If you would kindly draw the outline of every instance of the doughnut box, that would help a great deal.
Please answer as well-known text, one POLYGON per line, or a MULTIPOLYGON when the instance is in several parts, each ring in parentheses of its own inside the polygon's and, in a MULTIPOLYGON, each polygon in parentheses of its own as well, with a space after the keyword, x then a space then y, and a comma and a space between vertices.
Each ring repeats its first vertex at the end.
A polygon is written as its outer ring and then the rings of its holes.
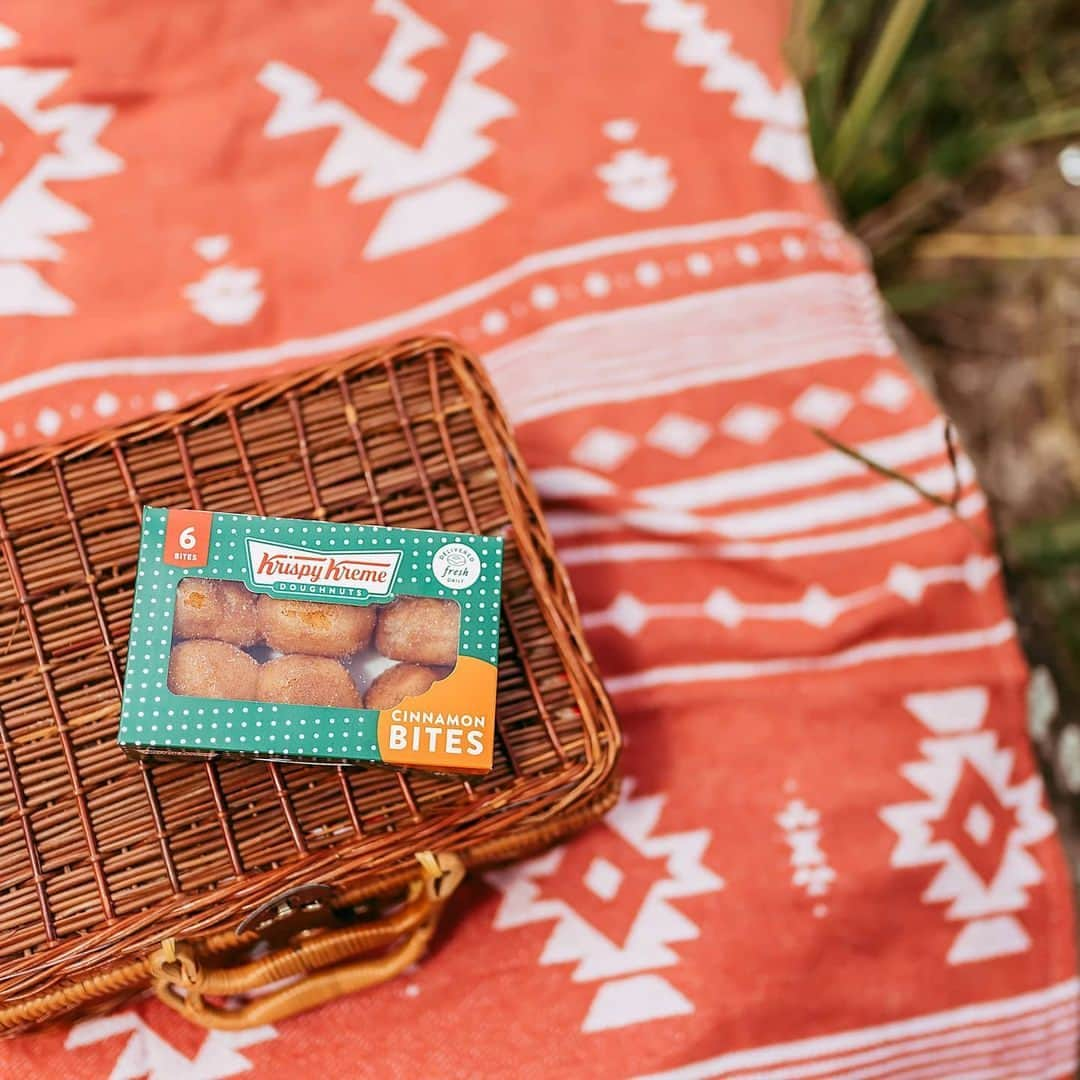
POLYGON ((149 507, 144 510, 118 742, 131 754, 147 757, 224 754, 336 764, 365 762, 457 773, 483 773, 492 768, 502 560, 502 538, 445 532, 149 507))

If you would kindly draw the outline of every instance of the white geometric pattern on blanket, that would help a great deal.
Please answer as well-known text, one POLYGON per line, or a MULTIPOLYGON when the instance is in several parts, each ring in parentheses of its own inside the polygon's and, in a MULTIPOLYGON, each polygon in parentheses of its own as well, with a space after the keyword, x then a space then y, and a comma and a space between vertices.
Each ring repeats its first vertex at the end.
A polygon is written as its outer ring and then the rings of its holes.
MULTIPOLYGON (((789 416, 798 423, 826 429, 834 428, 847 417, 854 403, 853 395, 836 387, 815 383, 800 394, 788 409, 789 416)), ((645 436, 646 443, 681 458, 692 458, 709 440, 712 433, 710 424, 692 417, 673 412, 664 415, 645 436)), ((741 401, 720 420, 719 430, 727 436, 751 445, 766 444, 784 421, 781 412, 774 407, 741 401)), ((892 372, 882 371, 873 378, 860 396, 866 404, 894 413, 907 404, 913 392, 905 380, 892 372)), ((580 463, 610 470, 622 464, 627 455, 623 454, 592 460, 572 454, 580 463)), ((620 440, 632 447, 634 438, 625 432, 602 428, 609 441, 620 440)), ((939 446, 943 444, 943 436, 939 436, 939 446)))
POLYGON ((650 429, 645 436, 645 443, 680 458, 690 458, 697 454, 710 438, 711 432, 710 424, 676 412, 667 412, 650 429))
POLYGON ((792 406, 791 413, 798 420, 808 425, 829 429, 836 427, 848 415, 853 403, 852 396, 845 391, 832 387, 815 383, 802 392, 792 406))
POLYGON ((731 1051, 636 1078, 640 1080, 708 1080, 719 1077, 738 1077, 743 1080, 807 1080, 844 1076, 850 1080, 868 1080, 880 1076, 922 1080, 1019 1080, 1053 1080, 1074 1075, 1077 1060, 1078 1006, 1079 980, 1072 978, 1038 990, 848 1030, 786 1042, 731 1051))
POLYGON ((130 1010, 78 1022, 69 1029, 63 1046, 71 1051, 121 1035, 127 1035, 108 1080, 218 1080, 251 1070, 252 1063, 240 1053, 242 1049, 277 1037, 278 1033, 273 1026, 261 1026, 237 1032, 211 1031, 206 1033, 195 1057, 189 1058, 175 1047, 155 1028, 147 1024, 136 1011, 130 1010))
MULTIPOLYGON (((231 265, 212 266, 198 281, 185 286, 183 292, 193 310, 211 323, 222 325, 237 325, 251 322, 262 306, 265 296, 261 288, 261 272, 253 267, 239 267, 231 265)), ((217 263, 230 252, 232 244, 231 238, 223 233, 199 237, 193 244, 194 251, 208 263, 217 263)))
MULTIPOLYGON (((91 228, 91 219, 77 207, 57 196, 48 186, 55 181, 89 180, 121 171, 122 160, 96 141, 115 113, 111 106, 68 103, 44 109, 41 103, 67 81, 71 69, 0 65, 0 161, 6 155, 15 163, 3 162, 8 169, 17 170, 9 187, 0 188, 0 315, 69 316, 77 310, 75 302, 51 286, 32 263, 61 260, 64 251, 51 238, 91 228), (28 160, 16 160, 11 155, 30 138, 41 145, 30 148, 28 160), (15 124, 10 136, 3 128, 15 124)), ((19 38, 13 30, 0 26, 0 49, 14 46, 19 38)))
POLYGON ((601 982, 582 1021, 583 1032, 598 1031, 694 1011, 693 1002, 654 970, 679 964, 679 956, 669 945, 698 938, 699 927, 668 901, 719 891, 725 883, 702 862, 711 840, 711 830, 703 828, 679 833, 655 833, 667 798, 663 795, 633 796, 634 781, 625 779, 618 804, 605 817, 606 828, 595 829, 588 837, 507 869, 489 872, 485 879, 503 894, 492 925, 502 931, 537 922, 555 920, 539 960, 540 965, 577 963, 570 977, 575 982, 601 982), (623 886, 623 867, 631 863, 648 878, 647 883, 637 880, 638 896, 628 926, 608 926, 611 904, 623 886), (592 898, 584 912, 558 893, 580 886, 577 897, 592 898))
POLYGON ((668 299, 571 317, 499 347, 487 354, 486 363, 513 421, 519 424, 591 405, 607 405, 658 397, 667 393, 761 377, 774 372, 796 370, 855 356, 891 356, 895 350, 866 291, 874 289, 870 275, 832 270, 815 270, 767 281, 734 284, 668 299))
MULTIPOLYGON (((823 830, 819 811, 807 805, 803 798, 791 797, 774 819, 783 831, 784 840, 790 850, 789 863, 792 869, 791 881, 793 886, 803 891, 810 897, 821 898, 827 896, 838 876, 822 847, 823 830)), ((827 913, 827 907, 823 902, 813 906, 813 916, 821 918, 827 913)))
MULTIPOLYGON (((616 517, 599 515, 593 526, 584 514, 575 519, 582 532, 630 527, 646 534, 754 541, 772 537, 789 537, 816 529, 875 518, 902 509, 925 506, 925 498, 917 491, 871 472, 860 463, 831 449, 788 459, 761 462, 740 468, 704 473, 676 481, 637 489, 631 493, 639 505, 619 509, 616 517), (697 513, 745 498, 761 500, 765 495, 793 497, 744 510, 731 510, 721 514, 697 513), (809 490, 849 476, 859 485, 822 494, 803 494, 809 490)), ((963 497, 973 495, 974 468, 965 454, 958 455, 955 468, 946 459, 940 419, 858 445, 858 450, 877 463, 893 468, 910 464, 909 475, 925 490, 950 496, 958 489, 963 497)), ((554 465, 533 472, 537 488, 547 498, 588 500, 619 493, 616 483, 587 469, 554 465)), ((606 446, 619 445, 620 433, 603 428, 606 446)), ((573 535, 573 530, 563 528, 565 517, 555 519, 557 535, 573 535)), ((617 457, 603 462, 608 467, 622 459, 617 457)))
POLYGON ((1012 782, 1015 752, 999 747, 997 733, 982 727, 991 702, 987 689, 979 686, 907 695, 903 706, 935 736, 918 742, 924 758, 901 767, 906 780, 925 792, 927 799, 888 806, 881 810, 880 817, 899 836, 890 861, 896 869, 936 865, 940 868, 921 899, 928 904, 948 903, 944 918, 964 923, 946 956, 949 964, 970 963, 1026 951, 1032 943, 1017 914, 1028 907, 1029 889, 1042 883, 1044 876, 1039 864, 1026 848, 1054 833, 1054 818, 1043 808, 1043 786, 1037 773, 1018 785, 1012 782))
MULTIPOLYGON (((420 146, 415 146, 374 125, 341 100, 325 97, 316 79, 278 60, 265 64, 256 80, 279 98, 263 132, 274 139, 326 127, 338 132, 316 169, 315 184, 323 188, 353 178, 348 198, 357 204, 388 197, 392 198, 364 246, 364 258, 377 259, 421 247, 479 226, 508 206, 507 196, 464 175, 495 152, 495 143, 482 132, 490 123, 515 114, 515 105, 506 97, 476 81, 506 55, 506 46, 488 35, 478 32, 471 34, 435 117, 420 146)), ((395 33, 375 69, 376 87, 385 93, 388 78, 386 62, 393 63, 393 86, 404 89, 397 51, 402 41, 395 33)), ((434 47, 438 43, 428 32, 425 47, 434 47)))
POLYGON ((626 116, 607 121, 602 128, 604 136, 623 146, 605 162, 596 168, 595 173, 605 185, 605 197, 614 204, 636 212, 658 211, 669 202, 676 185, 670 174, 670 160, 662 155, 651 154, 638 147, 627 146, 638 135, 639 127, 638 122, 626 116))
MULTIPOLYGON (((792 211, 762 211, 735 218, 626 232, 525 254, 481 277, 429 300, 320 333, 284 338, 251 347, 166 354, 111 355, 64 361, 12 377, 0 377, 0 403, 79 380, 113 380, 134 375, 160 376, 174 380, 179 376, 211 370, 253 372, 286 362, 338 356, 367 344, 414 331, 425 325, 443 324, 465 308, 510 289, 530 288, 537 275, 549 272, 580 274, 584 295, 597 298, 608 294, 589 289, 589 282, 604 276, 589 268, 595 260, 610 256, 649 251, 671 244, 695 244, 725 240, 777 228, 808 228, 814 223, 806 213, 792 211)), ((834 315, 842 319, 853 298, 862 308, 869 305, 874 283, 869 278, 865 285, 849 282, 846 306, 838 306, 834 315)), ((872 327, 869 338, 862 341, 869 347, 886 354, 892 348, 880 332, 875 336, 872 327)), ((828 221, 815 225, 823 249, 834 244, 828 221)), ((840 244, 848 259, 856 249, 840 244)), ((850 340, 850 333, 841 339, 841 345, 850 340)), ((797 332, 807 332, 804 324, 797 332)))
POLYGON ((759 66, 733 49, 731 34, 708 27, 706 5, 692 0, 617 0, 622 4, 642 4, 647 8, 642 22, 649 30, 678 34, 674 57, 679 66, 700 68, 704 71, 700 85, 705 92, 734 94, 731 113, 741 119, 758 121, 763 125, 750 152, 751 159, 775 171, 791 182, 810 182, 815 174, 810 148, 805 132, 805 115, 801 91, 793 80, 786 80, 779 90, 774 90, 759 66))
POLYGON ((426 50, 446 44, 447 39, 441 30, 425 20, 400 0, 375 0, 372 7, 373 13, 388 16, 397 22, 394 31, 376 66, 369 75, 368 82, 377 91, 398 104, 410 104, 419 96, 426 80, 426 74, 410 62, 426 50))
POLYGON ((743 601, 727 588, 717 586, 701 600, 646 602, 629 592, 619 592, 606 609, 585 611, 583 618, 586 629, 611 627, 630 637, 637 636, 651 621, 667 619, 697 620, 704 617, 732 629, 747 621, 793 622, 821 628, 829 626, 846 613, 878 605, 894 596, 911 605, 919 604, 928 586, 961 585, 978 594, 1001 568, 996 557, 972 554, 959 564, 919 567, 898 563, 893 565, 882 582, 844 594, 832 592, 822 584, 811 584, 797 598, 787 601, 757 602, 743 601))

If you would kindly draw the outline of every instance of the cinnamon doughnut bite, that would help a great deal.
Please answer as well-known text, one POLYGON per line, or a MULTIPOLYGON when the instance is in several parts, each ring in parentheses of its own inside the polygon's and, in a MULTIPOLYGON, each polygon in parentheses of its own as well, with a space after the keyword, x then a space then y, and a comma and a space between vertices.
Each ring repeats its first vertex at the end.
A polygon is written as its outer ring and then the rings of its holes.
POLYGON ((178 643, 172 648, 167 684, 170 691, 176 695, 228 699, 257 700, 256 683, 259 666, 253 658, 234 645, 223 641, 197 639, 178 643))
POLYGON ((376 619, 375 610, 369 607, 274 598, 268 595, 261 595, 257 604, 258 627, 263 641, 272 648, 283 653, 342 658, 366 646, 370 640, 376 619))
POLYGON ((212 639, 240 646, 251 646, 257 642, 256 597, 239 582, 188 577, 181 580, 177 587, 173 629, 174 636, 179 639, 212 639))
POLYGON ((457 660, 460 618, 460 610, 456 601, 427 597, 403 596, 384 607, 380 612, 375 638, 377 651, 388 658, 428 665, 453 665, 457 660))
POLYGON ((365 707, 372 709, 387 709, 392 708, 405 698, 424 693, 437 681, 445 676, 445 671, 438 671, 423 665, 408 663, 401 663, 387 669, 373 680, 366 693, 364 700, 365 707))
POLYGON ((347 670, 336 660, 327 657, 293 654, 272 659, 259 667, 255 691, 256 699, 261 701, 342 708, 359 708, 361 704, 360 696, 347 670))

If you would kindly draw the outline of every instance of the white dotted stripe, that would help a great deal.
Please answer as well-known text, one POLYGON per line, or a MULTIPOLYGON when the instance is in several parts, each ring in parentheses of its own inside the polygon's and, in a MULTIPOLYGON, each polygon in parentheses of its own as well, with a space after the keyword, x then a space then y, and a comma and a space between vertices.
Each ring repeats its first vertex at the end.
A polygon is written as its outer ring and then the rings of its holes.
MULTIPOLYGON (((151 406, 155 411, 165 411, 178 407, 181 402, 180 397, 171 390, 163 388, 153 392, 148 399, 143 395, 135 394, 123 400, 111 391, 100 392, 89 404, 79 401, 73 402, 62 412, 53 406, 45 406, 37 414, 32 423, 32 430, 45 439, 52 439, 61 436, 62 430, 69 421, 80 421, 90 413, 102 421, 111 420, 121 412, 138 413, 151 406)), ((17 422, 12 428, 11 434, 17 439, 25 438, 28 429, 24 422, 17 422)), ((8 440, 8 433, 0 428, 0 454, 5 450, 8 440)))
POLYGON ((797 265, 813 258, 830 262, 850 263, 859 250, 847 240, 844 231, 832 222, 824 222, 801 235, 789 232, 772 239, 735 242, 691 251, 681 258, 671 258, 664 262, 646 258, 635 263, 630 273, 614 273, 597 269, 587 270, 578 281, 556 287, 555 283, 542 281, 531 284, 525 294, 510 298, 501 305, 487 308, 480 314, 479 326, 469 324, 462 332, 466 339, 499 338, 512 332, 514 320, 531 319, 535 313, 553 311, 563 300, 584 297, 601 301, 620 291, 658 288, 666 281, 690 278, 703 282, 715 274, 737 267, 747 269, 780 263, 797 265))
MULTIPOLYGON (((789 230, 765 239, 735 240, 692 249, 683 256, 665 261, 645 257, 630 267, 628 273, 589 269, 577 280, 557 284, 542 280, 522 285, 522 292, 479 312, 477 322, 465 326, 461 332, 465 341, 500 339, 515 332, 515 321, 532 320, 537 313, 556 312, 561 304, 586 298, 600 302, 621 292, 659 289, 666 282, 691 280, 705 285, 710 277, 738 268, 747 269, 776 264, 798 266, 813 259, 850 265, 855 261, 866 263, 865 251, 835 223, 827 220, 802 231, 789 230)), ((104 421, 151 408, 160 412, 178 407, 183 399, 170 388, 161 387, 144 394, 134 394, 122 401, 113 390, 102 390, 89 401, 72 403, 63 412, 54 405, 43 407, 29 425, 38 437, 50 440, 63 437, 65 425, 92 415, 104 421)), ((884 356, 896 351, 884 327, 880 302, 872 279, 860 274, 855 283, 854 315, 871 333, 875 352, 884 356)), ((28 435, 28 425, 19 420, 8 432, 0 428, 0 453, 12 438, 20 442, 28 435)), ((223 389, 229 384, 220 382, 213 389, 223 389)))

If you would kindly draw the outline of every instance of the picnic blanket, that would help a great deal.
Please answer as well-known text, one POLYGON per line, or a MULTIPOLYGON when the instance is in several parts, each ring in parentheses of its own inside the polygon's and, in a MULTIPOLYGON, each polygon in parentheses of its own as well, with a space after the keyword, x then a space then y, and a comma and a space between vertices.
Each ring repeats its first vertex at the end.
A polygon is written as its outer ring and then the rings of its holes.
POLYGON ((941 415, 896 357, 864 253, 835 223, 816 183, 798 88, 782 65, 786 3, 601 0, 573 5, 512 0, 188 0, 184 3, 6 0, 0 21, 0 444, 9 450, 183 404, 208 392, 421 330, 454 333, 483 356, 516 425, 627 737, 622 798, 601 825, 547 855, 471 882, 455 905, 433 954, 401 980, 271 1028, 206 1034, 150 1002, 0 1046, 0 1076, 102 1077, 351 1076, 1008 1078, 1071 1076, 1076 1061, 1077 989, 1069 882, 1025 736, 1026 669, 1007 608, 985 506, 966 455, 950 463, 941 415), (834 441, 909 479, 946 505, 834 448, 834 441))

